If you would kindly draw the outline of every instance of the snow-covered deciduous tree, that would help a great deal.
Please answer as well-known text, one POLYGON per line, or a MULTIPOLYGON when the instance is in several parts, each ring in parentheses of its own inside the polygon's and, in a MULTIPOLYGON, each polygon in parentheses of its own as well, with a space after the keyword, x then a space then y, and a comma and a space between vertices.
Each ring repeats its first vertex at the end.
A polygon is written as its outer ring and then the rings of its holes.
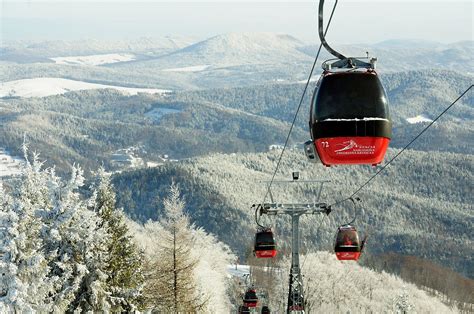
POLYGON ((132 312, 141 306, 141 291, 144 280, 142 270, 143 254, 138 248, 129 232, 122 212, 116 208, 115 199, 115 193, 108 174, 101 168, 98 173, 99 182, 94 192, 93 198, 94 210, 101 220, 100 225, 104 230, 107 235, 105 243, 106 255, 106 266, 105 270, 108 276, 106 282, 112 311, 123 312, 132 312))
POLYGON ((177 312, 222 313, 229 312, 231 306, 228 292, 231 282, 227 273, 227 266, 234 261, 235 257, 225 244, 217 240, 215 236, 191 224, 187 215, 183 211, 186 204, 181 200, 179 189, 172 184, 169 195, 164 201, 164 217, 158 222, 150 221, 143 226, 127 220, 129 226, 135 237, 145 251, 147 264, 145 273, 146 277, 144 292, 147 309, 166 312, 177 312))
POLYGON ((186 313, 202 311, 208 300, 204 298, 198 288, 194 274, 198 261, 191 250, 196 249, 189 218, 183 213, 184 203, 180 198, 179 188, 173 184, 170 189, 170 196, 164 200, 165 217, 161 222, 161 227, 156 228, 156 223, 148 223, 144 229, 156 230, 159 242, 155 256, 149 261, 146 267, 146 283, 144 289, 144 296, 148 307, 160 312, 186 313))

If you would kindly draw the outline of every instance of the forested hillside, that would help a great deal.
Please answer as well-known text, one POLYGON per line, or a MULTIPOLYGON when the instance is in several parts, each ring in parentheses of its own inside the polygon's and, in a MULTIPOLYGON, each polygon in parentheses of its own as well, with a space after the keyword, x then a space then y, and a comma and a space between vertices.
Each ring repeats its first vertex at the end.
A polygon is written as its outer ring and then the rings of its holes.
MULTIPOLYGON (((271 144, 283 144, 303 89, 303 84, 273 84, 253 87, 182 92, 164 95, 146 95, 126 96, 115 90, 80 91, 42 98, 0 99, 1 120, 0 127, 3 135, 0 141, 1 146, 18 153, 25 134, 33 149, 40 151, 49 163, 55 163, 62 172, 73 162, 78 162, 88 170, 103 164, 111 170, 110 156, 118 150, 139 146, 142 152, 140 157, 147 161, 157 161, 163 153, 174 159, 181 159, 213 152, 266 152, 271 144)), ((454 72, 422 71, 418 72, 387 74, 382 76, 391 102, 391 113, 394 123, 392 147, 403 147, 427 123, 409 123, 407 119, 421 115, 431 120, 458 96, 471 82, 471 77, 454 72)), ((416 149, 431 151, 447 151, 474 154, 469 135, 474 131, 472 122, 474 118, 473 97, 471 91, 457 104, 415 144, 416 149)), ((290 140, 290 146, 300 144, 309 138, 307 123, 312 85, 302 105, 297 124, 290 140)))
MULTIPOLYGON (((396 147, 402 147, 412 139, 414 134, 422 130, 423 124, 410 124, 406 119, 422 115, 432 120, 440 113, 465 90, 472 84, 472 76, 452 71, 427 70, 381 74, 381 79, 385 87, 389 99, 391 115, 394 129, 392 145, 396 147)), ((295 111, 304 88, 304 84, 278 84, 241 88, 218 89, 178 93, 174 96, 178 99, 189 102, 193 101, 204 100, 253 113, 289 122, 293 120, 295 111)), ((469 145, 469 136, 474 131, 472 122, 474 118, 474 95, 471 91, 445 115, 441 121, 436 125, 416 143, 418 149, 473 153, 472 145, 469 145)), ((298 117, 297 126, 304 130, 308 129, 309 104, 316 82, 310 85, 298 117)), ((293 142, 303 142, 308 139, 309 135, 301 138, 297 136, 293 136, 293 142)))
MULTIPOLYGON (((359 195, 363 201, 357 214, 357 225, 370 234, 368 252, 376 253, 392 251, 427 258, 447 266, 471 278, 474 277, 472 260, 464 257, 472 255, 472 241, 469 236, 471 220, 473 156, 461 154, 408 150, 359 195)), ((118 201, 131 217, 143 221, 157 217, 157 207, 167 185, 173 181, 180 185, 188 204, 187 210, 195 223, 216 234, 232 248, 243 254, 250 250, 254 229, 254 212, 249 208, 252 204, 262 202, 266 187, 264 180, 270 179, 279 151, 260 154, 215 155, 188 160, 155 169, 146 169, 115 175, 114 184, 121 192, 118 201)), ((331 204, 340 199, 346 197, 373 174, 376 169, 369 167, 346 167, 326 168, 308 163, 300 151, 288 152, 282 162, 277 178, 289 178, 293 170, 301 171, 303 179, 328 179, 332 182, 325 186, 321 201, 331 204)), ((332 250, 333 237, 338 225, 350 221, 355 214, 351 203, 343 203, 334 207, 330 216, 304 218, 303 245, 311 250, 332 250)), ((314 185, 303 185, 298 189, 276 186, 273 193, 277 202, 291 201, 314 202, 318 188, 314 185)), ((285 240, 288 235, 288 225, 283 218, 264 222, 274 225, 280 240, 285 240)), ((396 151, 390 150, 387 157, 391 157, 396 151)))
MULTIPOLYGON (((7 147, 17 154, 25 136, 33 149, 41 151, 45 159, 51 164, 56 164, 61 171, 67 169, 67 165, 76 162, 81 164, 87 169, 93 169, 103 164, 109 169, 111 156, 117 150, 132 147, 143 147, 141 157, 150 161, 158 160, 160 155, 166 154, 175 159, 180 159, 212 152, 266 151, 269 145, 280 142, 288 128, 288 123, 207 102, 184 102, 171 99, 165 96, 141 94, 137 96, 127 97, 116 91, 110 90, 101 91, 85 91, 43 98, 19 99, 0 102, 0 110, 4 112, 0 125, 3 136, 0 140, 0 145, 7 147)), ((297 134, 303 134, 300 129, 297 134)))

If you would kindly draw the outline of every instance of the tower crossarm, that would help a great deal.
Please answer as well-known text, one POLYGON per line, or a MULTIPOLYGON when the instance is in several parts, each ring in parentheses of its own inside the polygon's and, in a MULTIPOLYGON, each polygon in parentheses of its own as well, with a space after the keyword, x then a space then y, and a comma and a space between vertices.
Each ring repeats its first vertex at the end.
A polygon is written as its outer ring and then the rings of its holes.
POLYGON ((323 213, 328 215, 331 211, 331 208, 325 203, 265 203, 261 208, 261 214, 274 215, 280 215, 284 214, 291 215, 302 215, 321 214, 323 213))

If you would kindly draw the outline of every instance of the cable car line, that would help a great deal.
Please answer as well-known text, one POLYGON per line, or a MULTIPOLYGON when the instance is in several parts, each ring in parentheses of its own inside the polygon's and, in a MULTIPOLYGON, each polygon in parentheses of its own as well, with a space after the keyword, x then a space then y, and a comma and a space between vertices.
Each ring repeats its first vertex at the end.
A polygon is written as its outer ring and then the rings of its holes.
POLYGON ((338 201, 328 206, 331 207, 351 199, 380 174, 384 170, 414 142, 424 133, 442 116, 455 104, 470 90, 474 87, 473 84, 462 93, 447 107, 432 121, 417 135, 407 144, 391 159, 384 165, 371 177, 348 197, 344 199, 338 201))
MULTIPOLYGON (((312 76, 323 45, 323 43, 321 42, 313 63, 311 70, 301 97, 293 120, 289 131, 286 140, 275 169, 268 187, 263 200, 262 204, 264 204, 267 197, 269 193, 276 174, 279 168, 282 158, 287 146, 293 129, 299 112, 305 96, 312 76)), ((324 33, 324 37, 327 33, 330 25, 336 8, 339 0, 336 0, 334 5, 328 22, 324 33)), ((257 213, 256 218, 257 220, 257 213)), ((322 28, 322 23, 321 26, 322 28)))

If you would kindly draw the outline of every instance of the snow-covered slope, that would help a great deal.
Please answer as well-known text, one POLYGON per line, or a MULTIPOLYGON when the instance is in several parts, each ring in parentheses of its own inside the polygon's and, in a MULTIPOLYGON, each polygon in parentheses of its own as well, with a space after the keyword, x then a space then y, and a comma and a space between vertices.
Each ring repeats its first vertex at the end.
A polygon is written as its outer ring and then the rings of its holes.
POLYGON ((305 255, 302 272, 306 282, 306 288, 309 292, 306 296, 308 303, 313 305, 312 311, 323 313, 402 313, 406 312, 427 313, 455 313, 458 311, 443 304, 440 299, 429 295, 424 291, 396 276, 385 273, 381 273, 362 267, 357 263, 349 261, 338 261, 333 254, 326 252, 318 252, 305 255))
POLYGON ((73 65, 88 65, 95 66, 123 62, 131 61, 136 59, 135 55, 131 54, 119 53, 115 53, 111 54, 103 54, 95 55, 79 56, 61 57, 49 58, 54 61, 58 64, 73 65))
MULTIPOLYGON (((322 251, 302 255, 302 271, 305 289, 305 297, 307 304, 306 310, 310 313, 397 313, 405 311, 419 313, 457 313, 458 311, 443 304, 439 298, 426 292, 415 285, 407 282, 397 276, 382 272, 378 272, 361 266, 357 262, 349 261, 338 261, 333 253, 322 251)), ((227 269, 228 275, 242 282, 252 272, 254 283, 259 293, 267 294, 271 309, 275 312, 285 312, 286 307, 290 259, 287 257, 272 267, 241 265, 228 265, 227 269)))
POLYGON ((147 93, 154 94, 159 93, 161 94, 169 92, 169 90, 159 89, 135 88, 90 83, 60 78, 35 78, 4 82, 0 83, 0 98, 13 97, 43 97, 62 94, 72 91, 96 89, 104 89, 108 88, 115 89, 129 95, 135 95, 138 93, 147 93))

